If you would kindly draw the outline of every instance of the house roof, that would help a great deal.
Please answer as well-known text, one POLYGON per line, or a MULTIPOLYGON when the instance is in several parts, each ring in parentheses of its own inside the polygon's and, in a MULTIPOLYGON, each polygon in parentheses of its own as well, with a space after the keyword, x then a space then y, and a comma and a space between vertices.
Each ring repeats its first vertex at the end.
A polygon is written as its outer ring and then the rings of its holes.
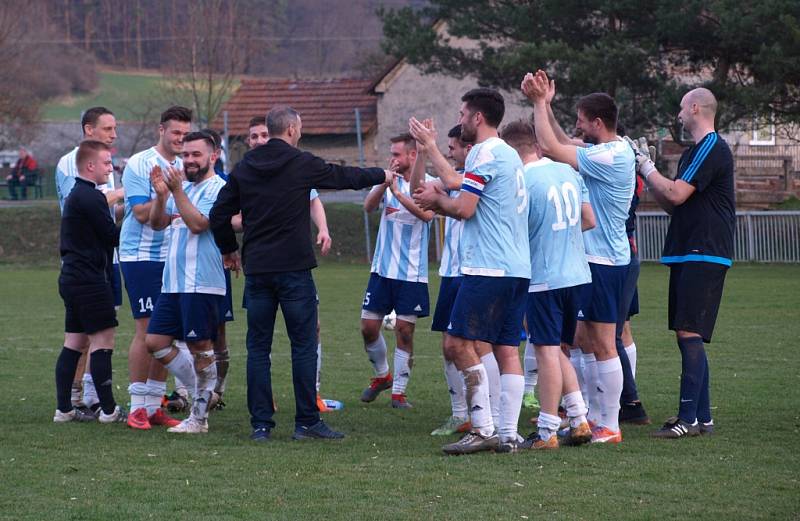
POLYGON ((223 112, 228 111, 229 135, 247 135, 250 120, 253 116, 265 114, 275 105, 289 105, 301 114, 304 134, 314 135, 333 134, 356 134, 354 109, 359 107, 360 111, 362 133, 367 133, 376 125, 377 113, 377 97, 367 92, 372 80, 350 79, 307 80, 272 79, 243 79, 239 88, 222 108, 211 126, 219 129, 223 129, 223 112))

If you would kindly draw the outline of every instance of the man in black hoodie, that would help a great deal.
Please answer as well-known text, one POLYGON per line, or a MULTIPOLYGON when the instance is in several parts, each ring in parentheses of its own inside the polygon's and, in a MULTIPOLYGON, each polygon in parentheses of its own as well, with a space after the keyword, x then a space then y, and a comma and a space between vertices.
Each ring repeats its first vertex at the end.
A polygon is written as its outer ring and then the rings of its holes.
POLYGON ((280 106, 272 108, 266 118, 270 139, 266 144, 248 152, 232 173, 210 213, 210 225, 226 266, 237 271, 242 263, 246 277, 245 292, 248 313, 247 362, 248 405, 253 430, 251 440, 266 441, 275 425, 270 372, 270 357, 276 312, 280 304, 292 348, 292 367, 296 406, 294 439, 322 438, 335 439, 345 437, 321 422, 316 404, 315 376, 316 360, 316 328, 317 318, 316 291, 311 272, 316 266, 310 232, 310 189, 359 189, 391 181, 395 173, 378 168, 365 169, 327 164, 320 158, 296 148, 301 135, 302 123, 299 114, 289 106, 280 106), (238 211, 242 212, 243 239, 241 260, 231 219, 238 211))

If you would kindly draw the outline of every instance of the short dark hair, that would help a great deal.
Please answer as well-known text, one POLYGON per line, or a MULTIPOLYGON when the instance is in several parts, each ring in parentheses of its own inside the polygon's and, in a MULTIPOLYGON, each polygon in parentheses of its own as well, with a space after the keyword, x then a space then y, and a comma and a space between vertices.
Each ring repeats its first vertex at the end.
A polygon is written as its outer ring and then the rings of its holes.
POLYGON ((592 120, 599 118, 607 129, 615 131, 617 126, 618 110, 613 98, 607 94, 598 92, 587 95, 579 99, 576 105, 577 110, 583 112, 587 119, 592 120))
POLYGON ((266 125, 266 118, 262 116, 255 116, 251 118, 249 122, 248 129, 253 127, 255 126, 266 125))
POLYGON ((477 88, 469 91, 461 97, 461 101, 466 103, 468 109, 473 112, 480 112, 488 124, 495 128, 499 126, 503 118, 505 110, 504 98, 498 91, 488 88, 477 88))
POLYGON ((199 131, 202 133, 207 133, 212 139, 214 141, 214 145, 216 149, 222 149, 222 139, 220 134, 216 131, 210 128, 205 128, 199 131))
POLYGON ((81 130, 85 135, 85 126, 87 125, 96 126, 99 119, 102 115, 115 115, 110 110, 106 108, 101 106, 93 107, 86 110, 83 114, 81 121, 81 130))
POLYGON ((287 105, 279 105, 274 107, 267 113, 266 120, 267 129, 270 136, 276 136, 284 134, 292 124, 295 124, 299 119, 299 113, 291 107, 287 105))
POLYGON ((396 143, 404 143, 407 149, 415 148, 415 140, 413 136, 409 133, 403 133, 390 138, 390 142, 393 144, 396 143))
POLYGON ((102 151, 109 151, 111 150, 109 146, 102 142, 94 140, 84 140, 79 145, 76 156, 76 164, 79 170, 92 158, 102 151))
POLYGON ((517 151, 530 152, 537 143, 534 126, 528 121, 521 119, 506 124, 502 129, 499 136, 517 151))
POLYGON ((192 119, 192 110, 186 107, 180 106, 172 106, 166 110, 161 114, 160 121, 162 125, 167 122, 172 120, 182 122, 191 123, 192 119))
POLYGON ((474 140, 470 141, 464 139, 462 132, 462 124, 457 124, 448 131, 447 138, 453 138, 458 139, 462 146, 466 146, 469 145, 474 144, 474 140))
POLYGON ((211 149, 213 151, 217 149, 216 143, 212 135, 205 131, 195 131, 187 134, 184 138, 184 143, 200 140, 206 141, 206 143, 211 149))

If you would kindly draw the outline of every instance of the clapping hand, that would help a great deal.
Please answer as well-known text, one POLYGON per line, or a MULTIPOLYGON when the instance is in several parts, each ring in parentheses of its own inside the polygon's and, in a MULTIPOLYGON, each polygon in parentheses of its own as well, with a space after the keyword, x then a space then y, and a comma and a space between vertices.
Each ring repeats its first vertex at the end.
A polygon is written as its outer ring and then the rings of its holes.
POLYGON ((182 171, 177 169, 172 166, 167 166, 167 174, 165 177, 165 182, 170 191, 174 193, 176 191, 182 189, 182 185, 184 178, 182 171))
POLYGON ((158 196, 163 198, 169 195, 169 188, 165 182, 165 178, 161 168, 159 165, 155 165, 150 172, 150 181, 153 188, 157 195, 158 196))
POLYGON ((521 89, 525 96, 534 102, 541 101, 547 101, 549 96, 554 96, 555 92, 555 88, 554 83, 551 83, 545 72, 540 69, 535 74, 531 73, 526 74, 521 84, 521 89))
POLYGON ((442 196, 446 196, 446 194, 441 186, 438 182, 428 182, 414 192, 413 197, 415 203, 424 210, 429 211, 436 211, 438 208, 438 199, 442 196))
POLYGON ((436 130, 433 123, 433 120, 429 118, 424 120, 421 122, 414 117, 409 118, 409 132, 414 138, 418 144, 424 150, 432 148, 436 146, 436 130))

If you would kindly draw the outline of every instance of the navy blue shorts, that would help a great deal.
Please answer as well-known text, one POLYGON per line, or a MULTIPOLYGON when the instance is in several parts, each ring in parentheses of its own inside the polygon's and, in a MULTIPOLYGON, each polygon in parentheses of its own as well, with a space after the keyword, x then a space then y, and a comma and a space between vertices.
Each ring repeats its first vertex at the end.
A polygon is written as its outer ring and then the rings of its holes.
POLYGON ((362 309, 368 311, 383 314, 388 314, 393 310, 399 315, 415 315, 419 317, 429 316, 429 299, 427 283, 402 281, 383 277, 375 273, 371 273, 364 299, 362 309))
POLYGON ((628 321, 633 316, 639 314, 639 305, 638 290, 638 286, 634 291, 629 309, 627 316, 628 321))
POLYGON ((577 322, 577 316, 580 306, 582 290, 584 285, 538 292, 532 292, 528 294, 527 309, 527 321, 531 343, 546 346, 556 346, 562 343, 573 344, 577 322))
POLYGON ((218 295, 195 293, 162 293, 157 302, 148 325, 147 333, 168 336, 189 342, 195 341, 216 339, 219 320, 220 301, 225 297, 218 295))
POLYGON ((232 284, 230 272, 228 269, 224 270, 226 285, 226 294, 221 300, 219 310, 219 322, 222 323, 232 321, 234 320, 232 294, 232 284))
POLYGON ((702 262, 687 262, 670 264, 668 308, 668 324, 670 330, 694 332, 701 335, 705 343, 710 343, 722 298, 724 283, 728 267, 721 264, 702 262))
POLYGON ((581 308, 578 314, 578 320, 616 324, 620 311, 620 303, 622 299, 628 266, 611 266, 589 263, 592 279, 591 283, 582 286, 581 303, 581 308))
POLYGON ((431 328, 432 331, 446 332, 452 310, 458 290, 461 284, 461 277, 442 277, 431 328))
POLYGON ((164 262, 148 261, 131 261, 120 263, 132 313, 134 319, 147 318, 151 316, 161 291, 164 262))
POLYGON ((122 280, 120 271, 120 267, 118 263, 112 263, 111 274, 111 283, 113 298, 114 307, 118 307, 122 305, 122 280))
POLYGON ((520 346, 520 331, 525 312, 529 280, 521 278, 474 276, 464 275, 451 313, 447 334, 465 339, 482 341, 497 345, 520 346))

